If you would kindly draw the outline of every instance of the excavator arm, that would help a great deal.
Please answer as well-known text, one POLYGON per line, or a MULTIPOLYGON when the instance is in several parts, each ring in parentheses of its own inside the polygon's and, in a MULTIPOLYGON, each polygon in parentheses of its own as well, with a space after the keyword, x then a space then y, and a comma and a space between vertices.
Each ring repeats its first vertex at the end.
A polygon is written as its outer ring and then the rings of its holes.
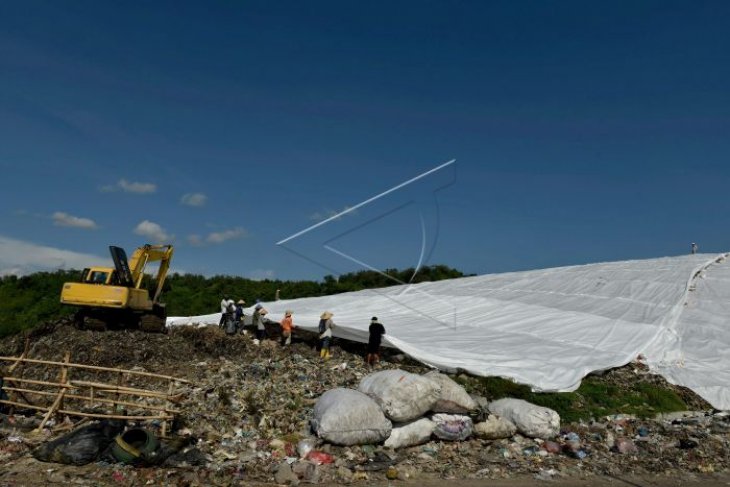
POLYGON ((160 262, 159 268, 155 278, 156 288, 152 298, 153 303, 157 303, 169 270, 170 263, 173 255, 173 245, 153 245, 147 244, 135 250, 129 262, 129 266, 134 288, 140 289, 144 275, 144 270, 147 264, 153 262, 160 262))

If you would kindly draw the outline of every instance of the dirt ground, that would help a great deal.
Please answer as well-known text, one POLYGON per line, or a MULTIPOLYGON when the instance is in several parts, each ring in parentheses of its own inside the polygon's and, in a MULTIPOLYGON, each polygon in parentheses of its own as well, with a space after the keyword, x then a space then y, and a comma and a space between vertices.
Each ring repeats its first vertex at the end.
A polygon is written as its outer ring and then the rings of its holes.
MULTIPOLYGON (((564 487, 682 487, 686 486, 721 487, 730 486, 730 474, 697 474, 682 472, 675 472, 668 475, 634 475, 620 476, 590 475, 570 477, 558 477, 552 480, 543 480, 523 475, 506 479, 445 479, 424 477, 411 481, 359 481, 349 484, 354 486, 409 487, 543 487, 554 485, 564 487)), ((103 467, 105 476, 99 476, 100 468, 95 465, 76 467, 43 463, 30 458, 26 458, 10 467, 0 467, 0 487, 34 487, 44 485, 67 485, 131 487, 139 485, 174 486, 201 486, 208 485, 203 481, 194 480, 198 476, 180 477, 178 471, 165 483, 150 483, 155 476, 149 475, 148 469, 130 469, 111 466, 103 467)), ((256 487, 275 484, 231 479, 229 482, 209 485, 220 485, 256 487)), ((318 485, 332 487, 343 484, 327 483, 318 485)))

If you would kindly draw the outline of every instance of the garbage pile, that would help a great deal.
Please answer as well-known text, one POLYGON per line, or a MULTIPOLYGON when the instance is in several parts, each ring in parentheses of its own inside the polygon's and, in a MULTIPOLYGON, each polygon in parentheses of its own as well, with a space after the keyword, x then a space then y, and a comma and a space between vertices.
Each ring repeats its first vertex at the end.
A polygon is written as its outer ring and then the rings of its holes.
MULTIPOLYGON (((568 476, 723 472, 729 465, 730 416, 725 413, 703 411, 666 414, 649 420, 618 414, 585 422, 556 424, 553 414, 512 399, 474 397, 449 378, 394 352, 385 354, 382 362, 373 369, 364 363, 362 351, 343 341, 333 345, 331 361, 321 360, 313 342, 296 334, 293 345, 285 349, 275 340, 264 340, 256 347, 250 335, 227 336, 218 327, 173 329, 167 336, 128 331, 111 333, 78 330, 62 324, 46 334, 33 337, 31 356, 57 361, 66 349, 89 364, 132 368, 177 376, 191 382, 181 389, 185 404, 169 439, 161 438, 159 424, 128 424, 126 429, 145 429, 164 443, 171 441, 180 449, 173 461, 142 465, 113 462, 101 454, 84 467, 54 463, 40 463, 31 453, 80 428, 59 416, 39 433, 33 433, 41 418, 21 411, 0 416, 0 484, 37 485, 74 482, 79 485, 229 485, 247 481, 285 484, 383 482, 389 479, 452 479, 533 476, 546 480, 568 476), (347 430, 341 423, 351 418, 369 418, 361 439, 354 441, 334 432, 347 430), (395 381, 420 399, 397 402, 400 388, 386 387, 395 381), (341 401, 358 402, 356 416, 332 408, 341 401), (541 411, 537 421, 529 414, 541 411), (531 411, 524 419, 521 410, 531 411)), ((0 353, 10 355, 22 353, 24 338, 17 336, 0 342, 0 353)))

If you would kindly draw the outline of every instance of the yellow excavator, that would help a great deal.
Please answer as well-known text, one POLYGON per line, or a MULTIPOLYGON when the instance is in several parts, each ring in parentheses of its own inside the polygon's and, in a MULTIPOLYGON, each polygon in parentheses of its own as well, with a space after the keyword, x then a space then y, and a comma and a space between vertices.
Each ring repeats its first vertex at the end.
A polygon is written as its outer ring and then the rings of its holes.
POLYGON ((113 246, 109 247, 114 267, 91 267, 83 270, 80 282, 64 283, 60 300, 62 304, 72 305, 80 308, 75 316, 75 322, 78 327, 98 330, 130 328, 153 332, 166 332, 166 306, 159 301, 173 254, 173 245, 151 245, 147 244, 136 249, 129 261, 123 248, 113 246), (160 262, 157 274, 150 283, 154 289, 148 290, 145 285, 145 267, 151 262, 160 262))

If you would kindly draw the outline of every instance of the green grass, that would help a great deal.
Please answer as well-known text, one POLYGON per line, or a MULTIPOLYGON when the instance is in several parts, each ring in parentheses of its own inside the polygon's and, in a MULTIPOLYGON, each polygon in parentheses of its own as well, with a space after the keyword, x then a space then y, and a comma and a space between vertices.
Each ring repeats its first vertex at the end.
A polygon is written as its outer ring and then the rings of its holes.
POLYGON ((631 414, 643 418, 652 417, 659 413, 686 410, 688 405, 671 389, 640 381, 619 386, 609 383, 602 377, 588 377, 583 380, 579 389, 573 392, 557 393, 544 393, 532 392, 528 386, 521 385, 505 379, 495 377, 481 378, 460 375, 455 379, 470 392, 487 397, 490 401, 505 397, 519 398, 541 406, 548 407, 558 412, 563 423, 574 422, 616 414, 631 414))

